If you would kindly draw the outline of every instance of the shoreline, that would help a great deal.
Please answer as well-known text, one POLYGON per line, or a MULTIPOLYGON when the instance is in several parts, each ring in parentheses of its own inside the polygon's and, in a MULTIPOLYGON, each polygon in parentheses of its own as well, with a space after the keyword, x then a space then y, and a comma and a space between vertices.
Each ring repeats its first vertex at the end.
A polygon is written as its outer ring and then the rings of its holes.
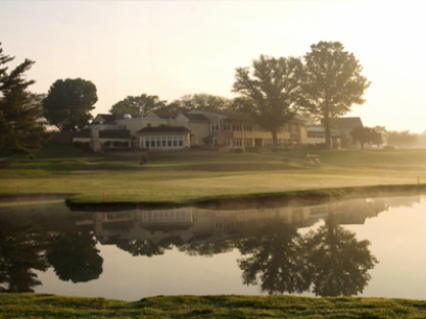
POLYGON ((417 192, 422 192, 426 191, 426 184, 399 184, 395 185, 382 185, 316 189, 284 192, 249 194, 238 196, 221 196, 209 198, 199 198, 178 202, 105 202, 101 203, 97 202, 75 202, 72 197, 79 194, 73 193, 35 193, 13 194, 0 194, 0 199, 3 203, 39 199, 47 200, 56 199, 64 199, 66 205, 73 211, 114 211, 151 208, 175 208, 193 206, 201 208, 205 208, 223 210, 231 208, 236 209, 259 207, 275 207, 279 205, 288 205, 292 203, 302 202, 311 204, 320 203, 327 201, 339 200, 343 198, 356 198, 361 196, 376 197, 407 195, 417 192))

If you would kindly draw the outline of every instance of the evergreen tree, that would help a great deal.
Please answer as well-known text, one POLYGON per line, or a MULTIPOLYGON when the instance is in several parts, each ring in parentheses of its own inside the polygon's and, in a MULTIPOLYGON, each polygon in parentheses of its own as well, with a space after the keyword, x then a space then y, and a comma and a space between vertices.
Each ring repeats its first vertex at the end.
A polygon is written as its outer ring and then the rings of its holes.
POLYGON ((25 72, 29 70, 35 62, 27 59, 10 72, 5 65, 15 58, 4 54, 0 46, 0 156, 22 155, 26 156, 35 154, 49 137, 44 131, 42 123, 39 119, 42 113, 42 109, 41 105, 37 100, 38 95, 31 94, 27 89, 34 81, 25 79, 25 72))

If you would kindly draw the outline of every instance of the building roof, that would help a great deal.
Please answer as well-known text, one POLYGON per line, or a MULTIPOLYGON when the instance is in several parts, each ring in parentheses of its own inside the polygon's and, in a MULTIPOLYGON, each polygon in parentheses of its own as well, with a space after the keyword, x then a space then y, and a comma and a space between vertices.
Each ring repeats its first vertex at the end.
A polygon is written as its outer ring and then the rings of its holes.
POLYGON ((137 133, 190 133, 191 131, 184 127, 180 126, 157 126, 155 127, 145 127, 142 129, 136 132, 137 133))
POLYGON ((164 119, 168 119, 172 118, 173 119, 175 118, 180 114, 184 112, 180 111, 165 111, 153 110, 152 112, 158 116, 160 118, 164 119))
MULTIPOLYGON (((115 114, 98 114, 95 118, 96 120, 96 117, 100 117, 104 120, 101 122, 106 123, 114 123, 116 119, 117 120, 122 119, 122 116, 115 114)), ((92 124, 95 124, 100 122, 101 120, 95 122, 95 120, 93 120, 92 124)))
MULTIPOLYGON (((190 111, 191 112, 197 112, 214 115, 217 115, 229 118, 230 119, 241 120, 243 119, 248 120, 252 120, 252 118, 250 115, 242 113, 226 111, 218 110, 209 110, 195 109, 190 111)), ((187 112, 190 114, 198 114, 196 113, 191 113, 187 112)))
POLYGON ((335 121, 335 125, 338 130, 351 130, 354 128, 359 127, 363 127, 363 124, 360 118, 361 117, 345 117, 341 118, 337 118, 335 121))
MULTIPOLYGON (((99 131, 99 138, 130 138, 131 134, 129 130, 103 130, 99 131)), ((91 137, 90 130, 81 130, 83 131, 72 132, 72 137, 75 138, 89 138, 91 137)))
POLYGON ((202 114, 197 114, 185 113, 184 115, 191 121, 202 121, 209 122, 211 121, 202 114))

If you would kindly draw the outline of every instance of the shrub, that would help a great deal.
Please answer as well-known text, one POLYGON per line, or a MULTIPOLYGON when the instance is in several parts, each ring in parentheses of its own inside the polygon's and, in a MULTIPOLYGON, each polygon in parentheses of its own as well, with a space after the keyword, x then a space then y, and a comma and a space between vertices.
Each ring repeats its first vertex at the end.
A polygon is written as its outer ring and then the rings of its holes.
POLYGON ((122 142, 120 141, 113 141, 112 144, 114 147, 118 147, 122 146, 122 142))
POLYGON ((103 146, 109 147, 110 145, 111 147, 111 141, 107 141, 105 142, 104 142, 103 146))
POLYGON ((75 141, 74 143, 73 141, 73 146, 79 148, 81 148, 83 144, 83 142, 79 141, 75 141))
POLYGON ((81 146, 81 147, 85 149, 89 149, 90 147, 90 142, 83 142, 81 146))
POLYGON ((236 148, 235 151, 237 153, 244 153, 245 152, 244 148, 236 148))

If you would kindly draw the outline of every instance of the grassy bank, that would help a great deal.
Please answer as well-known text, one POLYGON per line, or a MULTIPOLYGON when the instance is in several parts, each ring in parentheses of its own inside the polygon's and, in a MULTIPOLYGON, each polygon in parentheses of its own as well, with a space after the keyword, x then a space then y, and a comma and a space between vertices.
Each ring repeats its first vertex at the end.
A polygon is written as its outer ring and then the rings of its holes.
POLYGON ((134 156, 111 156, 84 153, 72 147, 55 143, 48 143, 34 160, 24 159, 15 160, 10 167, 0 170, 0 195, 7 195, 45 193, 73 193, 78 194, 70 199, 73 204, 103 203, 105 194, 107 203, 186 203, 230 197, 234 198, 316 190, 328 191, 348 187, 361 187, 377 185, 417 185, 419 177, 421 183, 426 180, 426 150, 400 150, 392 152, 364 151, 315 151, 322 163, 320 166, 308 166, 303 161, 307 151, 302 151, 271 153, 227 153, 205 152, 161 153, 147 153, 148 161, 147 165, 139 165, 141 154, 134 156))
POLYGON ((98 298, 63 297, 45 294, 0 294, 0 318, 7 318, 311 318, 424 318, 426 314, 426 302, 417 300, 348 297, 342 298, 310 298, 287 296, 241 296, 235 295, 223 296, 173 296, 145 298, 136 302, 128 302, 98 298))

